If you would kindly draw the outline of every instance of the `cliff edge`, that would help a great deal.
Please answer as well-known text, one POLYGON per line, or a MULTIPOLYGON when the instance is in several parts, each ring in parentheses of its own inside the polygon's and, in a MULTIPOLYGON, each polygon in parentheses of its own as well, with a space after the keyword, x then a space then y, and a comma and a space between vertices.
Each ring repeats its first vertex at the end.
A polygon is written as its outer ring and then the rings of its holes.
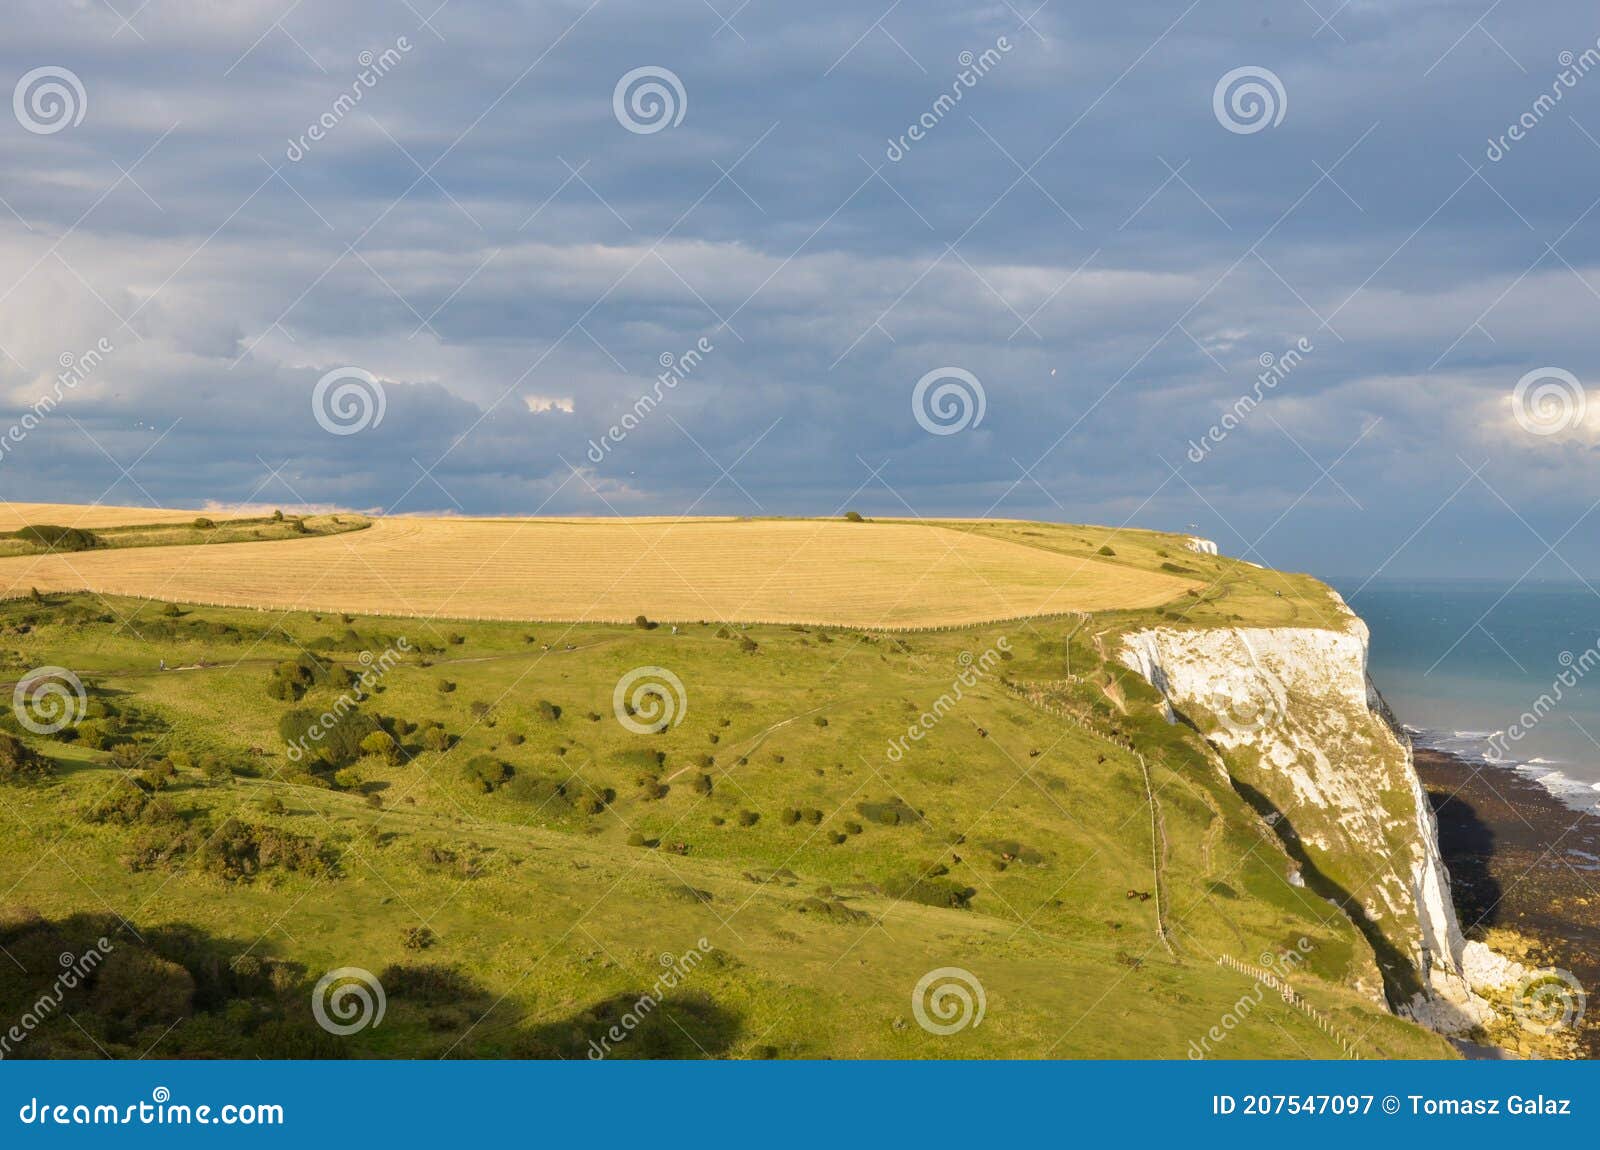
POLYGON ((1411 748, 1367 678, 1368 629, 1331 590, 1340 618, 1338 627, 1156 627, 1122 634, 1119 658, 1162 693, 1169 721, 1191 724, 1210 742, 1235 789, 1264 818, 1298 868, 1289 881, 1301 883, 1350 918, 1372 946, 1389 1007, 1443 1034, 1461 1035, 1493 1023, 1496 1013, 1478 991, 1502 989, 1526 972, 1478 942, 1464 939, 1451 901, 1449 876, 1440 854, 1434 818, 1414 769, 1411 748))

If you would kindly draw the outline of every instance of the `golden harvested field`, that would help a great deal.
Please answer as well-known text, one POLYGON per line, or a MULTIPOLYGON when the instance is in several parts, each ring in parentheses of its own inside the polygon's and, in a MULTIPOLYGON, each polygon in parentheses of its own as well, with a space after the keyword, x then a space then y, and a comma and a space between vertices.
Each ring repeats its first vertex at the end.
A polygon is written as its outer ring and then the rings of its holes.
POLYGON ((642 613, 653 619, 821 623, 868 627, 947 625, 1071 611, 1158 606, 1201 584, 1192 579, 1045 550, 945 527, 903 522, 668 520, 492 520, 387 519, 349 535, 215 546, 174 546, 0 559, 0 596, 40 590, 82 590, 189 602, 373 614, 556 620, 627 621, 642 613))
POLYGON ((91 529, 131 525, 192 522, 197 516, 206 516, 218 521, 237 517, 210 511, 91 505, 35 503, 19 503, 0 501, 0 531, 15 531, 25 526, 50 525, 91 529))

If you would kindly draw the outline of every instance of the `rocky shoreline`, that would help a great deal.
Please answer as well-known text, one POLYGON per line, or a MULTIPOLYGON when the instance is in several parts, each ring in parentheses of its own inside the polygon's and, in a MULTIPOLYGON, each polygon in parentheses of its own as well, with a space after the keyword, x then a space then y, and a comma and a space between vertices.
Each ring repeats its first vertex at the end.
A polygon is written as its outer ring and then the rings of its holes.
POLYGON ((1463 932, 1528 965, 1554 967, 1572 972, 1594 1000, 1577 1027, 1577 1041, 1583 1057, 1600 1058, 1600 859, 1600 816, 1571 809, 1534 781, 1505 768, 1470 762, 1444 752, 1419 748, 1415 751, 1416 769, 1436 814, 1441 850, 1451 878, 1452 895, 1463 932))

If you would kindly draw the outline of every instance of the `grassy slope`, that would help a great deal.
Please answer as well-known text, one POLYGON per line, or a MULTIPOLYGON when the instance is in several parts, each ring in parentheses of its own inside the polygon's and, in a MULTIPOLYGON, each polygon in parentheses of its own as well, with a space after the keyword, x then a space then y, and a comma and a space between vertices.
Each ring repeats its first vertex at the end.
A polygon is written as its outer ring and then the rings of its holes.
POLYGON ((1122 623, 1144 625, 1159 621, 1163 626, 1340 627, 1343 614, 1335 605, 1326 586, 1309 575, 1278 571, 1224 556, 1205 555, 1186 549, 1187 536, 1141 530, 1010 521, 952 522, 948 526, 1092 561, 1113 563, 1139 571, 1157 571, 1204 583, 1198 592, 1172 601, 1159 612, 1098 612, 1095 629, 1103 631, 1122 623), (1116 554, 1108 558, 1099 551, 1108 545, 1116 554))
MULTIPOLYGON (((0 789, 0 903, 30 905, 50 917, 111 908, 138 924, 189 923, 215 937, 219 954, 278 955, 302 964, 308 979, 333 966, 433 960, 467 971, 482 995, 448 1010, 393 996, 385 1025, 344 1040, 354 1054, 545 1053, 550 1031, 585 1036, 584 1010, 650 984, 660 952, 683 953, 704 935, 721 956, 690 978, 726 1014, 719 1025, 683 1018, 710 1052, 746 1056, 770 1046, 783 1056, 1181 1056, 1252 984, 1214 961, 1223 952, 1247 961, 1309 938, 1312 953, 1298 986, 1370 1055, 1445 1056, 1446 1046, 1344 989, 1372 960, 1351 926, 1283 879, 1287 861, 1183 729, 1165 727, 1147 706, 1121 718, 1095 683, 1062 683, 1050 699, 1105 729, 1118 723, 1149 761, 1161 819, 1162 893, 1176 955, 1156 935, 1156 901, 1129 901, 1128 890, 1153 890, 1150 815, 1137 760, 1121 747, 1026 703, 989 675, 898 764, 885 757, 886 742, 951 686, 965 651, 978 656, 1005 635, 1016 655, 1002 674, 1026 682, 1061 680, 1071 625, 1054 621, 894 636, 750 626, 754 655, 705 625, 649 632, 615 626, 449 625, 458 645, 425 620, 344 623, 336 618, 197 608, 174 624, 148 603, 109 600, 104 623, 52 624, 61 608, 6 604, 0 645, 14 673, 46 663, 70 666, 121 703, 135 702, 170 725, 146 753, 225 751, 260 775, 215 787, 184 771, 169 797, 192 817, 229 812, 324 839, 342 858, 340 878, 322 882, 270 870, 252 883, 228 885, 187 868, 130 874, 119 862, 134 832, 84 825, 78 812, 115 779, 104 754, 51 742, 65 769, 53 783, 0 789), (289 781, 274 724, 285 706, 264 693, 270 664, 323 637, 348 661, 401 635, 443 648, 430 668, 413 661, 390 672, 369 708, 413 720, 441 719, 461 743, 390 767, 366 759, 350 792, 289 781), (618 801, 596 817, 473 792, 459 776, 462 762, 482 751, 579 789, 614 787, 618 801), (962 966, 980 977, 989 1000, 983 1025, 940 1039, 910 1022, 911 986, 934 966, 962 966), (611 717, 611 688, 625 671, 645 664, 670 667, 688 690, 687 718, 662 735, 631 735, 611 717), (939 866, 977 893, 967 911, 888 898, 898 875, 939 866), (666 752, 666 775, 687 768, 661 800, 645 801, 623 756, 642 747, 666 752), (926 814, 923 826, 875 826, 854 807, 898 798, 926 814), (1000 840, 1039 850, 1044 861, 996 868, 1000 840), (403 948, 402 932, 425 921, 440 938, 422 957, 403 948), (798 907, 826 886, 848 909, 821 916, 798 907), (700 754, 715 756, 710 797, 688 787, 700 754), (822 826, 782 824, 786 806, 824 810, 822 826), (686 856, 628 845, 631 833, 688 847, 686 856), (424 862, 428 844, 447 845, 471 867, 424 862), (203 623, 231 623, 243 637, 204 638, 203 623), (827 838, 848 819, 866 826, 839 846, 827 838), (155 660, 219 667, 155 674, 155 660), (471 702, 493 703, 492 726, 471 716, 471 702), (541 698, 563 708, 556 722, 537 716, 541 698)), ((1196 614, 1321 610, 1309 581, 1287 604, 1274 597, 1267 572, 1176 551, 1173 538, 1120 532, 1113 561, 1160 567, 1156 551, 1220 581, 1196 614)), ((1217 1050, 1221 1056, 1337 1057, 1337 1050, 1304 1015, 1268 998, 1217 1050)), ((974 524, 1073 555, 1086 529, 974 524)), ((241 1052, 192 1023, 163 1038, 156 1053, 241 1052)), ((1098 657, 1083 640, 1073 643, 1073 670, 1087 672, 1098 657)), ((165 1028, 155 1024, 125 1047, 136 1054, 165 1028)), ((1105 670, 1132 696, 1144 685, 1105 670)), ((91 1050, 66 1027, 55 1041, 91 1050)))

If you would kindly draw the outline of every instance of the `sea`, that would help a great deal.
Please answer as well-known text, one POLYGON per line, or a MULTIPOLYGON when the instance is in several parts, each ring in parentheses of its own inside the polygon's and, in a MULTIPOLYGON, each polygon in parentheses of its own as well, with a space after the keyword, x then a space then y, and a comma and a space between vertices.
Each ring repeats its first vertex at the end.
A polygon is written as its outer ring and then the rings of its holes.
POLYGON ((1600 809, 1600 593, 1581 583, 1378 579, 1364 584, 1357 580, 1329 580, 1371 628, 1370 677, 1417 744, 1524 774, 1576 811, 1600 809))

